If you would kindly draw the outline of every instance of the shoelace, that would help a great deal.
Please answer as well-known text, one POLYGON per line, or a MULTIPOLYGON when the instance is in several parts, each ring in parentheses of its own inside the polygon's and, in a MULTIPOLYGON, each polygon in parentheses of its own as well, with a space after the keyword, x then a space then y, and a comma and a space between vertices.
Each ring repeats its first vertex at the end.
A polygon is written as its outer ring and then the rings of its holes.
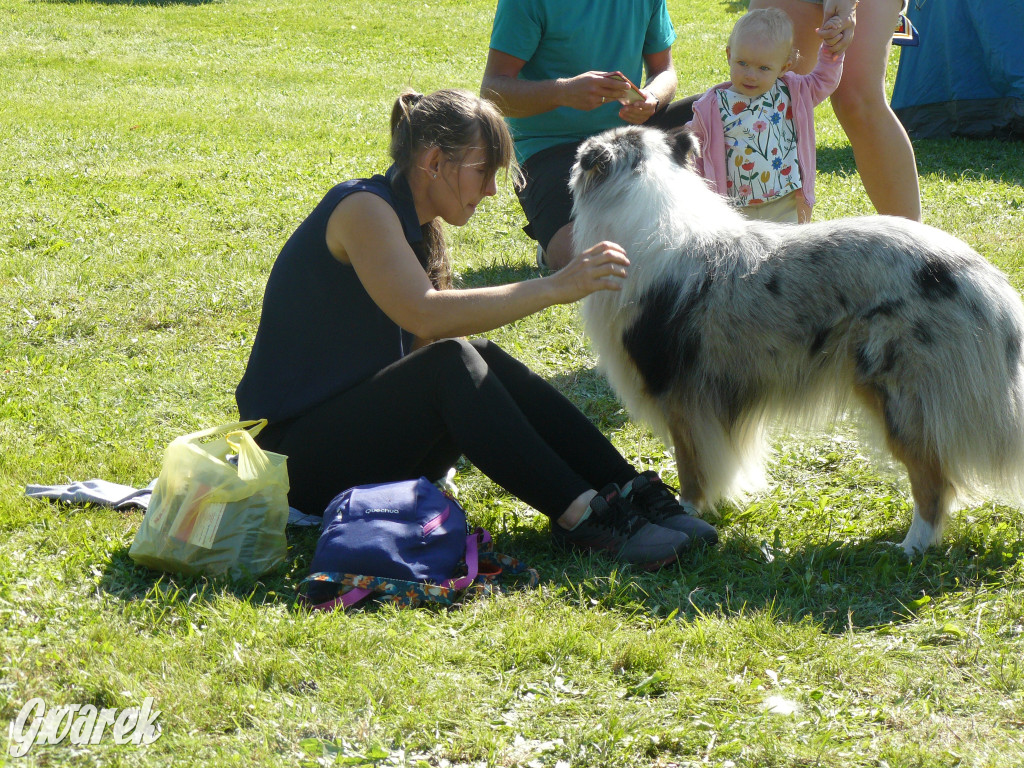
POLYGON ((678 491, 659 479, 655 481, 648 479, 647 484, 636 493, 642 502, 651 512, 666 513, 670 511, 674 514, 685 513, 685 509, 679 504, 676 498, 678 491))
POLYGON ((614 502, 609 502, 607 498, 602 497, 607 505, 607 509, 593 519, 593 524, 597 526, 607 528, 614 531, 632 534, 636 529, 645 525, 646 521, 636 514, 628 513, 628 501, 620 496, 616 496, 614 502))

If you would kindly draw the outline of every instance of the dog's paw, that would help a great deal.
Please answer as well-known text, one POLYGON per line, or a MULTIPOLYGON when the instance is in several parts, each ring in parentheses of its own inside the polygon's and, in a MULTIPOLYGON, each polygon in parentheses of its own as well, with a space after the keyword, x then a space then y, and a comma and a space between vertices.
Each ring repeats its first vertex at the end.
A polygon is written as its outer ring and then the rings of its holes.
POLYGON ((877 545, 887 553, 892 552, 903 556, 908 560, 912 560, 919 552, 915 549, 908 549, 903 542, 895 541, 876 541, 877 545))
POLYGON ((922 554, 928 549, 939 542, 941 538, 941 530, 924 520, 915 509, 911 527, 903 541, 899 545, 904 551, 908 558, 922 554))
POLYGON ((702 505, 698 505, 680 498, 677 498, 678 503, 688 515, 702 519, 712 523, 718 523, 722 521, 722 515, 713 507, 702 505))

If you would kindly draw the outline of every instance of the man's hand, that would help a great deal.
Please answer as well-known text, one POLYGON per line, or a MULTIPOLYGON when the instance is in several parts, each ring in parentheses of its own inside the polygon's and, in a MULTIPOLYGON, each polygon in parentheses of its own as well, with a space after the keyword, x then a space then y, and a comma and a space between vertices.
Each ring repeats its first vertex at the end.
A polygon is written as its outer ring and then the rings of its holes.
POLYGON ((561 101, 563 105, 582 111, 590 111, 612 101, 618 101, 624 98, 629 89, 629 85, 620 80, 608 77, 606 72, 590 71, 570 78, 561 78, 558 82, 562 90, 562 96, 561 101))

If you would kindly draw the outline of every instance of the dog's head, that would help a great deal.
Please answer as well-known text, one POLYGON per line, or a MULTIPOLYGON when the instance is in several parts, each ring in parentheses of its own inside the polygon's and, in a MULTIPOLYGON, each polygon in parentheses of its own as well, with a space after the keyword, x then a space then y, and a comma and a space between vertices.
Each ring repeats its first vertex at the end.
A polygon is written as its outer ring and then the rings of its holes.
POLYGON ((578 150, 570 178, 570 188, 576 200, 610 180, 617 177, 642 173, 646 164, 673 164, 689 167, 693 158, 699 151, 696 141, 690 131, 684 128, 667 132, 656 129, 639 126, 627 126, 606 131, 585 140, 578 150))

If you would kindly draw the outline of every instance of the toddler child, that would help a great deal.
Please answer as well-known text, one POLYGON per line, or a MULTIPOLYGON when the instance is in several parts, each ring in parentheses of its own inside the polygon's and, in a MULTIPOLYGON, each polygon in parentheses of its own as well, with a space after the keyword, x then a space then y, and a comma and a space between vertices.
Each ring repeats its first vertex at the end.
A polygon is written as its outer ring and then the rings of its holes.
MULTIPOLYGON (((696 169, 719 193, 728 196, 747 218, 798 223, 809 222, 814 199, 815 145, 813 109, 836 89, 842 74, 843 54, 834 54, 823 43, 815 69, 807 76, 790 72, 794 62, 792 23, 787 15, 776 8, 748 11, 734 26, 726 50, 731 80, 711 88, 694 105, 694 119, 688 124, 702 148, 696 169)), ((838 18, 832 18, 822 28, 840 24, 838 18)))

